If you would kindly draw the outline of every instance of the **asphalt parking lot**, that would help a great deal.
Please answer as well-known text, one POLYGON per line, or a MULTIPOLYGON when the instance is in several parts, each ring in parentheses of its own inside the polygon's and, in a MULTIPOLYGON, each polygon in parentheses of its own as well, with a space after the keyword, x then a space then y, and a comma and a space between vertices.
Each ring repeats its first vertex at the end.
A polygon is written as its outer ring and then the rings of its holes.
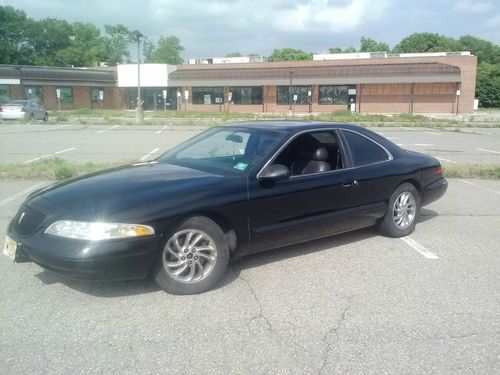
MULTIPOLYGON (((0 163, 32 163, 46 158, 57 157, 73 161, 82 162, 92 161, 96 163, 115 162, 126 162, 152 159, 183 141, 197 134, 207 128, 196 126, 149 125, 145 126, 117 125, 78 125, 64 124, 60 125, 22 124, 14 124, 2 122, 0 126, 0 163)), ((428 128, 407 128, 392 127, 372 129, 405 148, 434 155, 444 163, 457 164, 480 163, 491 164, 500 163, 500 128, 479 128, 463 129, 459 132, 428 128)))
MULTIPOLYGON (((405 373, 491 373, 500 373, 500 290, 500 231, 500 183, 495 181, 452 179, 446 197, 425 208, 415 232, 406 240, 385 238, 368 229, 248 257, 232 263, 226 277, 216 290, 198 296, 175 296, 164 293, 150 280, 108 283, 68 281, 33 264, 13 264, 5 255, 0 257, 0 374, 144 373, 261 374, 405 373)), ((0 238, 4 237, 7 224, 26 194, 46 181, 3 181, 0 185, 0 238)))
MULTIPOLYGON (((231 263, 227 276, 214 291, 196 296, 174 296, 164 293, 150 280, 107 283, 70 281, 32 264, 13 264, 0 253, 0 374, 44 373, 170 373, 237 374, 426 373, 499 373, 500 286, 500 181, 452 179, 446 196, 426 208, 414 234, 404 240, 381 237, 373 228, 247 257, 231 263)), ((1 123, 0 128, 0 163, 31 163, 56 156, 78 162, 120 162, 151 159, 204 129, 199 127, 152 126, 22 125, 1 123)), ((420 128, 375 128, 378 132, 406 148, 433 154, 445 163, 500 163, 500 128, 466 129, 460 132, 420 128)), ((7 224, 26 195, 49 181, 0 181, 0 245, 3 241, 7 224)))

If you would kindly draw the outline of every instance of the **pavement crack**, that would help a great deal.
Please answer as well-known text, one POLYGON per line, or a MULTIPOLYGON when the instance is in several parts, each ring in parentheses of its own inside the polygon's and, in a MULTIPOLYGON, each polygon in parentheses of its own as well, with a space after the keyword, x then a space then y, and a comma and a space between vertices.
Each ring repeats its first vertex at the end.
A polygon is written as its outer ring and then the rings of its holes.
POLYGON ((238 273, 234 272, 236 273, 238 279, 242 280, 248 287, 258 307, 259 312, 248 321, 248 325, 255 321, 261 319, 263 320, 268 328, 268 330, 274 333, 275 333, 275 331, 271 323, 268 318, 267 318, 263 312, 263 309, 262 304, 254 288, 250 282, 248 280, 241 276, 240 272, 238 273))
POLYGON ((317 374, 321 374, 328 363, 329 354, 331 353, 333 346, 329 340, 329 337, 334 334, 338 339, 338 332, 342 327, 346 319, 347 313, 351 307, 351 300, 349 300, 346 306, 342 311, 339 318, 334 326, 327 331, 323 336, 322 341, 325 347, 323 354, 323 361, 321 366, 317 374))

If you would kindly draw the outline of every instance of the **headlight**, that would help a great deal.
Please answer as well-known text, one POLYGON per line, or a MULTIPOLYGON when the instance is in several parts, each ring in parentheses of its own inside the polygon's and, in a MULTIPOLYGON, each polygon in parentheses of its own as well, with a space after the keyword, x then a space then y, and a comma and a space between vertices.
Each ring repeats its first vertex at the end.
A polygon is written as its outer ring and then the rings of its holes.
POLYGON ((150 226, 135 224, 112 223, 94 222, 86 222, 76 221, 63 220, 52 223, 45 231, 45 233, 57 236, 76 239, 95 241, 110 239, 115 239, 137 237, 147 236, 155 234, 154 229, 150 226))

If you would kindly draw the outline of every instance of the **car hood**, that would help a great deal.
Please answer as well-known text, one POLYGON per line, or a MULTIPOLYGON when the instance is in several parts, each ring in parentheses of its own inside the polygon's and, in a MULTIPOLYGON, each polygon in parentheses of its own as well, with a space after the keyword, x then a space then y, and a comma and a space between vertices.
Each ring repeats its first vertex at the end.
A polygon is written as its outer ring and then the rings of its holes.
POLYGON ((133 212, 137 213, 152 206, 156 206, 158 210, 162 209, 161 205, 165 205, 165 197, 171 206, 179 204, 188 199, 191 193, 213 190, 214 185, 223 184, 227 177, 165 163, 142 163, 133 165, 117 168, 96 173, 53 185, 38 192, 29 197, 27 204, 33 207, 44 207, 46 212, 49 205, 52 214, 63 211, 66 218, 86 220, 107 220, 114 217, 128 217, 127 213, 133 212))

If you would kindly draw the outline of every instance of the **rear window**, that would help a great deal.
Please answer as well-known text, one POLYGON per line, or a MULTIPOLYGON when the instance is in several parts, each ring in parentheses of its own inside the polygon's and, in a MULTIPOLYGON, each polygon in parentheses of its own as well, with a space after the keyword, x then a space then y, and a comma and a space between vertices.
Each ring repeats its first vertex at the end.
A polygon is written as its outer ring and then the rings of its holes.
POLYGON ((361 166, 385 161, 389 159, 387 152, 381 147, 373 141, 357 133, 349 131, 342 131, 345 137, 349 148, 354 166, 361 166))

